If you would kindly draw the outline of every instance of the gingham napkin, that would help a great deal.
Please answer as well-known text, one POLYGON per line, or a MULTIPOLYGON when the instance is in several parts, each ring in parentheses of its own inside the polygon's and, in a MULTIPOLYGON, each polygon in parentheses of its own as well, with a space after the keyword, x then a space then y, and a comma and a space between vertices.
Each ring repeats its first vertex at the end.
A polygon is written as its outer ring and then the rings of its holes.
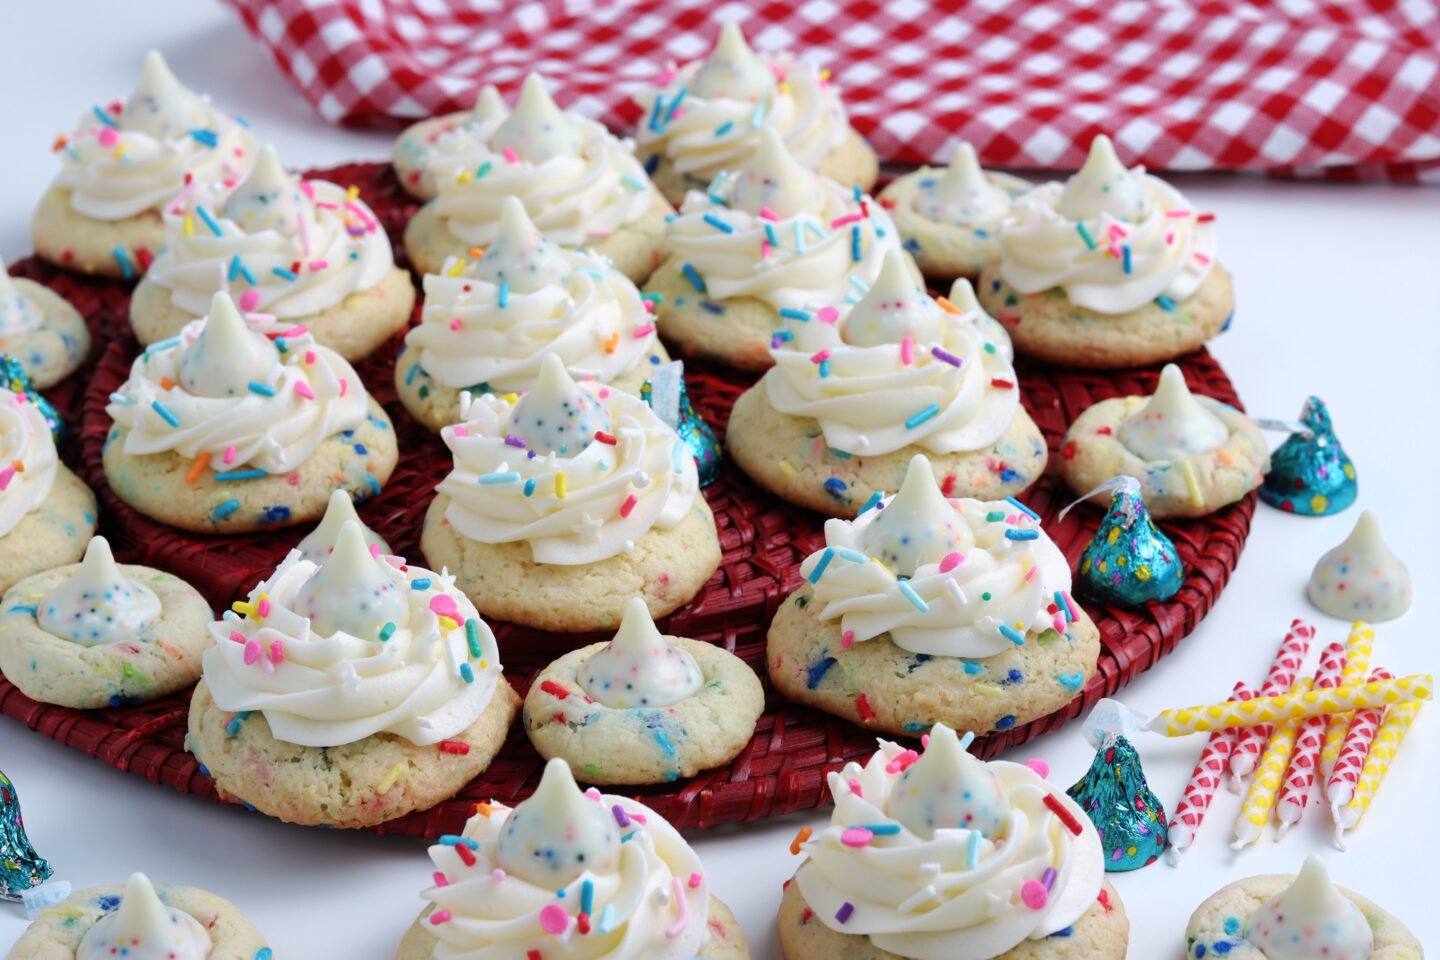
POLYGON ((831 68, 856 128, 871 141, 883 161, 942 163, 961 137, 973 143, 986 165, 1031 168, 1076 168, 1095 132, 1111 133, 1124 159, 1156 169, 1245 170, 1342 178, 1440 181, 1440 11, 1426 0, 1293 0, 1263 3, 1042 0, 983 0, 963 5, 925 0, 788 0, 740 5, 701 0, 469 0, 227 0, 285 73, 328 121, 370 126, 469 108, 481 83, 493 83, 512 98, 527 70, 545 73, 560 103, 627 132, 638 117, 630 98, 669 64, 704 56, 724 19, 740 19, 752 44, 760 51, 789 50, 831 68))

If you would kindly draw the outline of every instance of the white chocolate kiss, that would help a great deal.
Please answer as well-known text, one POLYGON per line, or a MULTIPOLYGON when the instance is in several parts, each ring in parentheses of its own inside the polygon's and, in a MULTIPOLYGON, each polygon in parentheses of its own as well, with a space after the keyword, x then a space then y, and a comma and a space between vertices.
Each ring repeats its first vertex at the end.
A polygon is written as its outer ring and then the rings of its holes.
POLYGON ((730 205, 753 215, 760 215, 766 208, 782 219, 820 210, 825 207, 825 196, 817 174, 801 165, 788 150, 782 136, 775 128, 767 126, 761 130, 758 149, 738 173, 730 205))
POLYGON ((1156 391, 1141 409, 1119 427, 1118 438, 1122 445, 1147 462, 1173 460, 1210 452, 1221 446, 1229 436, 1229 430, 1220 418, 1200 404, 1190 392, 1180 368, 1174 364, 1167 364, 1163 369, 1156 391))
POLYGON ((592 698, 610 708, 667 707, 696 694, 704 685, 703 673, 691 654, 672 645, 658 630, 643 599, 633 596, 627 603, 622 622, 612 641, 589 657, 579 673, 579 683, 592 698))
POLYGON ((1413 599, 1413 580, 1407 567, 1385 541, 1377 513, 1368 509, 1362 512, 1351 532, 1344 541, 1321 556, 1312 573, 1308 587, 1309 598, 1320 611, 1343 620, 1383 621, 1396 618, 1408 611, 1413 599))
POLYGON ((304 559, 320 564, 334 551, 342 528, 349 522, 359 523, 367 546, 379 545, 381 553, 391 553, 390 549, 385 540, 363 523, 357 512, 350 492, 342 488, 332 492, 325 514, 316 528, 304 537, 297 546, 304 559))
POLYGON ((1119 159, 1109 138, 1102 134, 1093 138, 1085 164, 1066 182, 1057 207, 1059 213, 1071 221, 1095 220, 1105 213, 1119 220, 1136 221, 1146 214, 1147 195, 1143 179, 1143 168, 1127 169, 1119 159))
POLYGON ((715 46, 702 64, 691 85, 693 94, 706 98, 726 97, 743 100, 764 98, 775 90, 775 81, 772 72, 751 49, 737 23, 732 21, 723 24, 715 46))
POLYGON ((1292 884, 1263 904, 1249 920, 1244 937, 1269 960, 1367 960, 1374 942, 1373 933, 1361 909, 1334 886, 1321 858, 1311 854, 1292 884))
POLYGON ((294 604, 297 614, 310 619, 313 633, 326 636, 339 632, 362 638, 374 636, 386 623, 407 624, 409 617, 409 602, 404 592, 389 574, 385 562, 371 555, 365 536, 363 524, 357 519, 343 524, 332 553, 321 561, 317 570, 299 588, 294 604))
POLYGON ((936 724, 919 759, 902 773, 899 781, 888 795, 887 814, 921 838, 932 839, 937 830, 965 829, 979 831, 988 841, 1002 839, 1005 825, 1010 818, 1011 807, 999 780, 986 764, 969 754, 965 747, 971 738, 962 743, 953 730, 942 724, 936 724))
POLYGON ((118 956, 128 960, 206 960, 212 953, 212 942, 204 926, 189 914, 166 906, 159 898, 145 874, 135 873, 130 878, 119 907, 101 917, 84 935, 74 953, 75 960, 115 960, 118 956))
POLYGON ((105 644, 134 639, 162 617, 162 602, 148 587, 125 577, 115 562, 108 542, 102 535, 91 538, 83 559, 71 576, 45 595, 39 605, 38 622, 47 632, 86 646, 105 644))
POLYGON ((512 811, 503 828, 497 847, 496 862, 505 871, 531 883, 552 889, 566 886, 587 870, 599 874, 613 871, 620 855, 620 838, 615 819, 607 809, 583 794, 575 782, 568 764, 561 758, 553 758, 547 763, 536 791, 512 811))
POLYGON ((538 74, 531 73, 526 76, 517 105, 500 124, 490 138, 490 145, 497 153, 509 149, 522 161, 540 164, 556 156, 571 157, 580 154, 583 145, 581 136, 575 125, 558 107, 548 93, 544 82, 538 74))

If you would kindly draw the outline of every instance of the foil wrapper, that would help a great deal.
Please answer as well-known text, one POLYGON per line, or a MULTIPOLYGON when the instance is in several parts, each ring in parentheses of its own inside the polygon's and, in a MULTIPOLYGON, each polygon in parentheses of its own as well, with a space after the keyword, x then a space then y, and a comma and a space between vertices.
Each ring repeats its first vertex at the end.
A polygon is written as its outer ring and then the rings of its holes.
POLYGON ((1307 516, 1327 516, 1344 510, 1354 503, 1358 494, 1358 485, 1354 466, 1334 432, 1327 408, 1320 398, 1312 396, 1306 402, 1299 419, 1306 429, 1292 433, 1271 455, 1271 467, 1259 491, 1260 498, 1268 504, 1284 511, 1307 516))
POLYGON ((1107 872, 1122 872, 1136 870, 1155 862, 1167 846, 1167 818, 1161 802, 1148 787, 1138 754, 1125 736, 1108 737, 1098 750, 1090 770, 1066 792, 1078 803, 1092 822, 1100 835, 1107 872))
POLYGON ((689 398, 681 362, 675 361, 657 366, 651 378, 642 384, 640 396, 666 423, 673 427, 691 455, 696 460, 700 486, 704 488, 719 478, 721 469, 722 447, 713 429, 695 410, 689 398))
POLYGON ((1139 482, 1130 476, 1116 479, 1110 503, 1094 537, 1083 552, 1078 573, 1079 592, 1092 599, 1117 607, 1137 607, 1149 601, 1164 601, 1175 595, 1183 582, 1184 570, 1174 544, 1155 524, 1141 496, 1139 482))
POLYGON ((21 902, 23 893, 47 880, 53 873, 51 865, 36 853, 27 836, 17 794, 14 785, 4 773, 0 771, 0 899, 16 902, 21 902))

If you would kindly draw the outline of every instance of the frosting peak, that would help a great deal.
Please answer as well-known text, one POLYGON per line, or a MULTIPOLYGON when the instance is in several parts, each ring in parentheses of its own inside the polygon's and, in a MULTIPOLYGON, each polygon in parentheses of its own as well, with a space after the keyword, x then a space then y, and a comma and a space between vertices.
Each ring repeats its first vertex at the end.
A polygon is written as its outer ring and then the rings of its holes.
POLYGON ((847 344, 866 347, 900 343, 907 337, 920 342, 933 342, 941 333, 940 311, 936 303, 914 279, 908 261, 908 255, 897 249, 888 250, 875 282, 842 323, 842 337, 847 344))
POLYGON ((326 635, 343 632, 356 637, 376 636, 386 624, 404 622, 408 613, 408 601, 391 575, 388 564, 370 554, 363 524, 357 519, 343 524, 331 554, 320 561, 318 569, 300 588, 295 599, 296 613, 309 618, 312 631, 326 635))
POLYGON ((989 767, 969 754, 965 748, 971 738, 968 734, 963 744, 952 729, 942 724, 936 724, 919 759, 904 771, 889 796, 888 813, 917 836, 931 840, 939 830, 974 830, 990 841, 1000 840, 1010 817, 1010 806, 1001 783, 989 767))
POLYGON ((771 71, 749 46, 738 24, 732 21, 723 24, 714 48, 701 65, 691 84, 692 93, 705 98, 723 97, 757 100, 770 94, 775 89, 775 81, 771 71))
POLYGON ((611 433, 612 424, 605 408, 580 387, 570 376, 559 357, 551 352, 542 361, 536 385, 516 402, 511 421, 511 432, 524 440, 529 449, 539 454, 555 453, 575 457, 594 441, 596 432, 611 433))
POLYGON ((342 529, 351 522, 360 524, 366 543, 371 546, 379 545, 382 552, 389 553, 388 546, 380 536, 363 524, 357 512, 350 492, 342 488, 332 491, 326 511, 317 527, 303 538, 297 546, 303 558, 318 564, 331 555, 336 546, 342 529))
POLYGON ((531 293, 562 282, 573 267, 557 246, 542 234, 530 219, 521 200, 512 196, 503 201, 497 234, 474 268, 474 277, 505 288, 506 293, 531 293))
POLYGON ((921 566, 938 564, 951 552, 966 552, 973 543, 973 537, 961 517, 943 495, 935 481, 930 461, 918 453, 910 461, 899 491, 879 511, 864 533, 863 550, 902 577, 912 577, 921 566))
POLYGON ((497 88, 491 84, 485 84, 477 95, 473 110, 475 120, 482 123, 502 120, 509 115, 509 110, 497 88))
POLYGON ((1118 437, 1121 444, 1143 459, 1149 461, 1173 460, 1209 452, 1223 444, 1229 436, 1229 429, 1220 418, 1200 404, 1190 392, 1181 369, 1172 363, 1163 368, 1156 391, 1141 409, 1119 426, 1118 437))
POLYGON ((81 562, 71 577, 46 594, 39 605, 38 623, 48 632, 86 646, 109 643, 130 639, 156 622, 162 614, 162 606, 158 597, 146 586, 126 577, 116 564, 108 541, 101 535, 91 539, 81 562))
POLYGON ((76 960, 111 960, 118 955, 130 960, 206 960, 212 952, 212 941, 204 926, 187 913, 166 906, 160 899, 148 878, 143 874, 135 872, 128 881, 125 894, 117 908, 101 917, 83 936, 75 953, 76 960))
POLYGON ((11 279, 3 259, 0 257, 0 342, 9 337, 22 335, 38 328, 44 319, 43 310, 29 298, 23 295, 11 279))
POLYGON ((298 219, 302 214, 299 193, 295 181, 284 168, 273 145, 266 144, 261 149, 255 166, 248 177, 226 198, 222 210, 224 216, 238 224, 248 232, 264 229, 273 230, 287 237, 298 232, 298 219))
POLYGON ((586 872, 601 874, 612 872, 620 855, 621 843, 616 821, 609 811, 580 791, 566 762, 560 758, 552 758, 547 763, 536 791, 511 812, 500 835, 496 853, 496 864, 508 873, 534 884, 552 889, 568 885, 586 872))
POLYGON ((611 708, 667 707, 697 693, 705 683, 702 673, 690 652, 675 648, 657 628, 644 600, 633 596, 627 603, 621 625, 611 642, 593 653, 584 663, 579 675, 579 683, 592 698, 611 708))
POLYGON ((825 199, 817 174, 801 165, 792 156, 779 132, 773 126, 761 129, 758 149, 738 173, 730 202, 730 206, 758 216, 766 208, 783 219, 805 213, 816 213, 824 207, 825 199))
POLYGON ((195 338, 181 347, 179 359, 180 383, 192 394, 198 397, 220 398, 242 396, 249 392, 251 383, 271 387, 279 372, 280 354, 272 342, 262 334, 249 328, 230 296, 218 291, 212 298, 208 315, 203 321, 195 338))
POLYGON ((209 109, 206 101, 182 85, 170 70, 162 55, 157 50, 149 50, 144 58, 140 82, 125 107, 126 127, 133 130, 142 131, 158 138, 174 138, 185 135, 191 130, 205 126, 209 109))
POLYGON ((1269 960, 1311 960, 1322 956, 1328 960, 1367 960, 1374 944, 1374 935, 1362 911, 1333 884, 1322 860, 1318 856, 1310 855, 1293 884, 1264 903, 1248 922, 1244 936, 1269 960))
POLYGON ((1127 169, 1119 159, 1110 138, 1101 133, 1093 139, 1085 164, 1066 182, 1057 206, 1059 213, 1073 221, 1095 220, 1105 213, 1119 220, 1137 221, 1145 216, 1147 209, 1147 193, 1143 179, 1143 168, 1127 169))
POLYGON ((543 80, 538 74, 532 73, 525 78, 520 97, 514 110, 509 113, 490 137, 491 148, 498 151, 512 150, 517 157, 526 162, 540 164, 556 156, 571 157, 578 155, 582 149, 582 137, 574 124, 558 107, 550 96, 543 80))

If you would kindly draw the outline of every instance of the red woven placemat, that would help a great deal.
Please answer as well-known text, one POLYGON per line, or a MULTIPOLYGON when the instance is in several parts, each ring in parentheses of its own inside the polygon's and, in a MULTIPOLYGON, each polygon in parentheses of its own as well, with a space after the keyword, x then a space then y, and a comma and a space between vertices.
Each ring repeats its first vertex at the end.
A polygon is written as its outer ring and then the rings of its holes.
MULTIPOLYGON (((721 569, 694 603, 674 613, 663 627, 671 632, 725 645, 765 677, 764 633, 777 605, 799 583, 798 563, 822 542, 822 517, 784 504, 727 464, 723 478, 705 491, 717 517, 724 556, 721 569)), ((748 747, 731 764, 684 782, 633 791, 679 827, 702 827, 784 814, 825 803, 825 773, 874 750, 874 733, 784 700, 767 688, 767 708, 748 747)), ((973 749, 987 758, 1061 725, 1160 660, 1206 615, 1227 581, 1247 537, 1255 502, 1254 495, 1205 519, 1164 524, 1187 568, 1186 580, 1174 599, 1131 612, 1085 604, 1101 631, 1102 650, 1098 672, 1080 696, 1061 712, 978 740, 973 749)), ((104 483, 99 451, 110 423, 103 411, 106 397, 124 378, 136 347, 124 322, 103 327, 100 357, 88 379, 79 439, 66 453, 101 498, 101 526, 122 558, 174 570, 196 584, 219 608, 239 596, 277 563, 301 532, 224 538, 195 537, 159 525, 125 508, 104 483)), ((0 679, 0 709, 34 729, 120 769, 191 794, 215 797, 213 784, 183 747, 188 694, 135 708, 82 712, 36 703, 0 679)), ((394 399, 391 372, 398 339, 358 368, 369 389, 389 410, 405 455, 385 491, 362 506, 361 515, 403 554, 416 556, 420 524, 435 482, 448 470, 449 459, 439 439, 414 423, 394 399)), ((1159 371, 1139 370, 1103 375, 1019 363, 1023 401, 1049 442, 1053 460, 1069 421, 1101 398, 1153 391, 1159 371)), ((517 725, 494 764, 456 797, 431 810, 390 821, 381 831, 431 837, 459 831, 477 801, 517 802, 537 783, 542 762, 517 725)), ((559 653, 594 639, 562 636, 496 623, 508 678, 523 693, 536 673, 559 653)), ((1083 507, 1059 523, 1053 518, 1072 497, 1052 470, 1023 499, 1042 516, 1050 534, 1074 564, 1098 522, 1100 511, 1083 507)), ((395 238, 413 208, 386 167, 369 163, 316 174, 359 187, 395 238)), ((721 430, 735 399, 750 381, 746 374, 696 364, 686 370, 691 395, 700 414, 721 430)), ((1202 350, 1180 362, 1195 391, 1239 405, 1234 389, 1215 360, 1202 350)), ((90 303, 124 320, 126 291, 115 283, 104 286, 90 303)), ((54 279, 58 290, 79 282, 68 276, 54 279)))

